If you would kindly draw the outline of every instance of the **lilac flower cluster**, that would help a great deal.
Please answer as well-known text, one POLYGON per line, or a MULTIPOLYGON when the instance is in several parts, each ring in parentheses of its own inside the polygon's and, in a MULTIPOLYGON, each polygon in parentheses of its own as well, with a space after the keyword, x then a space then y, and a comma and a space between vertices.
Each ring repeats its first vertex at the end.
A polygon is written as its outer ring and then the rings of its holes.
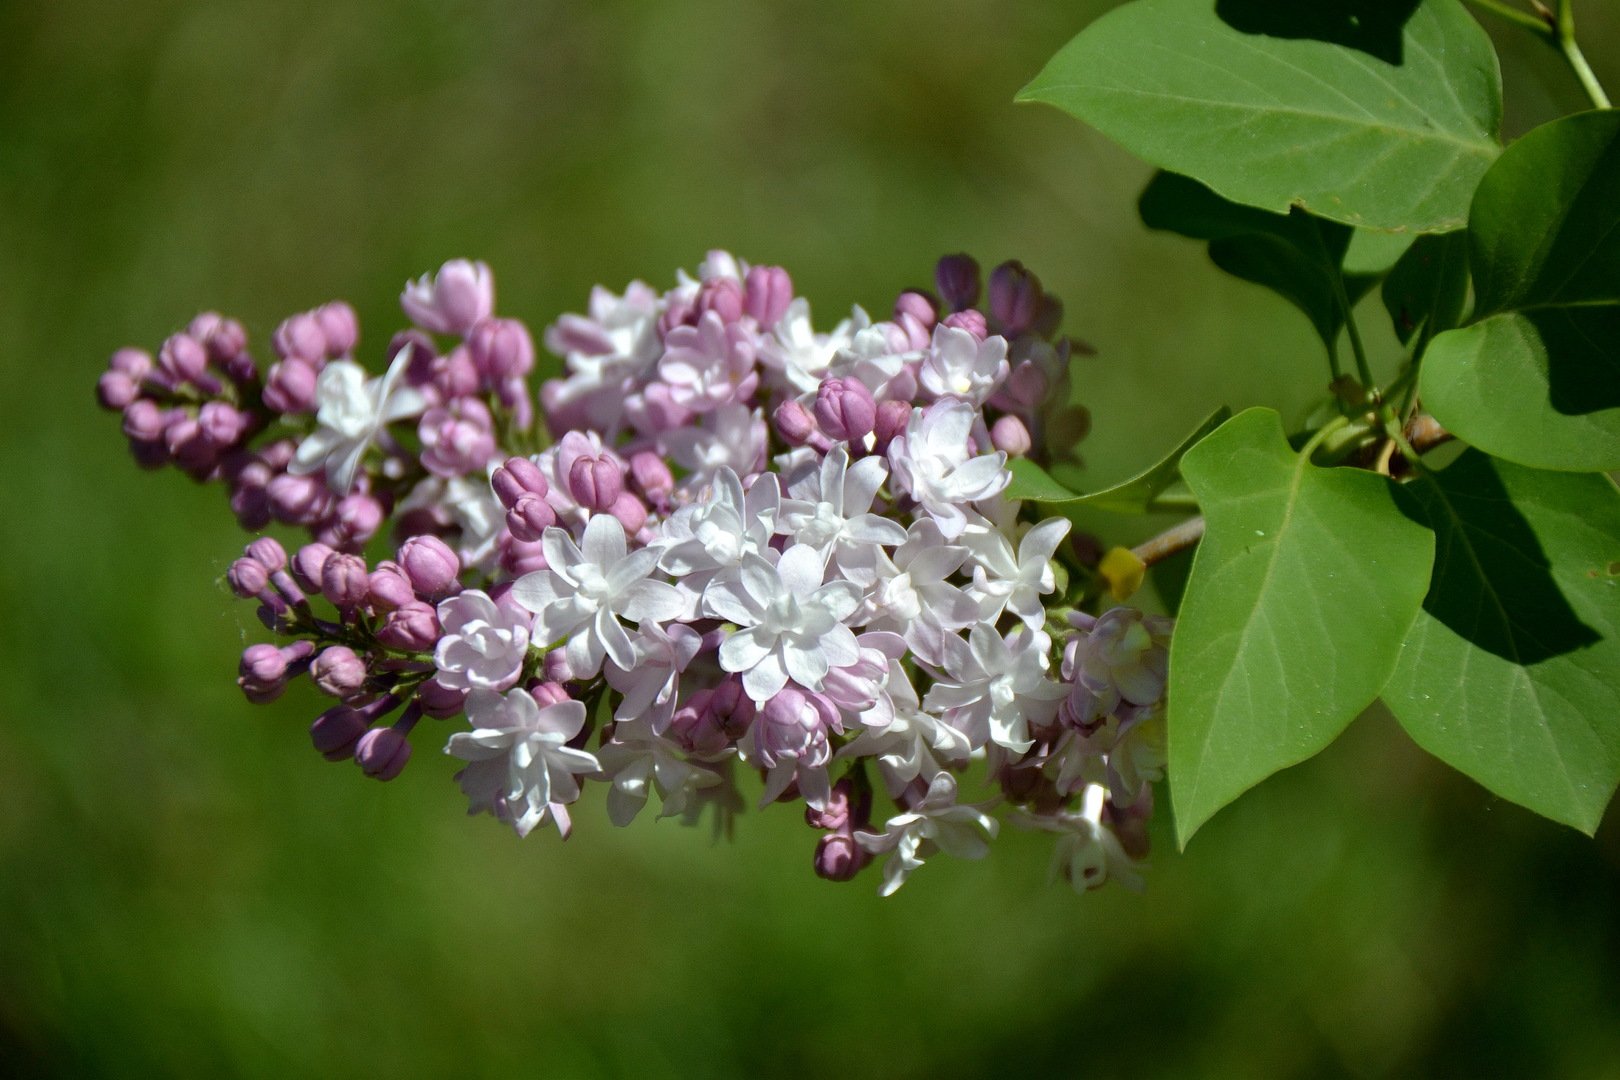
POLYGON ((205 314, 150 356, 120 349, 99 385, 101 403, 120 412, 137 461, 224 483, 243 527, 300 526, 311 538, 291 554, 269 536, 253 540, 226 576, 277 639, 245 650, 238 681, 250 701, 270 702, 301 674, 337 702, 312 724, 316 750, 385 781, 401 774, 420 718, 466 719, 444 750, 467 763, 457 777, 473 812, 491 814, 524 835, 548 821, 566 837, 583 783, 605 784, 609 818, 624 826, 656 799, 659 815, 729 823, 749 772, 763 780, 759 803, 799 800, 816 831, 815 872, 844 881, 879 859, 885 895, 935 852, 978 858, 1005 819, 1056 835, 1056 871, 1080 889, 1138 880, 1155 780, 1161 776, 1168 622, 1122 606, 1090 616, 1097 581, 1066 541, 1070 524, 1007 498, 1010 457, 1043 454, 1054 405, 1066 401, 1073 344, 1056 333, 1063 309, 1019 263, 1001 264, 987 279, 966 255, 939 261, 935 293, 904 291, 884 321, 856 308, 831 330, 817 331, 787 272, 715 252, 666 292, 635 281, 621 295, 597 288, 586 313, 563 315, 542 337, 563 368, 538 391, 546 435, 534 429, 532 337, 521 323, 496 317, 489 268, 459 260, 406 287, 400 302, 412 324, 387 343, 385 374, 373 377, 353 358, 360 335, 352 309, 338 302, 285 320, 271 338, 275 361, 262 373, 237 322, 205 314), (368 563, 363 548, 392 524, 393 558, 368 563), (973 801, 962 795, 975 774, 985 790, 973 801))

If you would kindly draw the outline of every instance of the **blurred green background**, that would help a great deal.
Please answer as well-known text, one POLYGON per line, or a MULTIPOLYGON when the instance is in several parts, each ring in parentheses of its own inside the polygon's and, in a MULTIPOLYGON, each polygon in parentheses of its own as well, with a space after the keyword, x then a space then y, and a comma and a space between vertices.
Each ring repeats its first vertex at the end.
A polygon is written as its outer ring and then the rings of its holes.
MULTIPOLYGON (((218 578, 242 542, 217 490, 135 470, 91 386, 113 347, 156 343, 203 307, 237 314, 262 343, 281 316, 338 296, 356 303, 372 353, 397 325, 400 283, 457 255, 495 267, 502 311, 541 325, 583 305, 592 283, 667 282, 714 245, 788 267, 826 322, 854 301, 879 311, 946 250, 1024 259, 1068 303, 1068 328, 1099 347, 1077 376, 1096 423, 1084 453, 1099 484, 1146 464, 1217 404, 1271 404, 1300 417, 1325 379, 1310 329, 1283 301, 1215 272, 1198 245, 1143 230, 1133 208, 1148 168, 1058 113, 1011 104, 1014 91, 1107 2, 789 3, 169 2, 0 3, 0 406, 6 501, 0 562, 0 1073, 26 1075, 550 1075, 1620 1076, 1620 832, 1613 813, 1594 842, 1504 804, 1422 756, 1386 717, 1366 716, 1330 752, 1267 783, 1205 828, 1185 855, 1161 831, 1146 895, 1045 885, 1047 839, 1008 831, 985 864, 935 860, 892 900, 877 899, 875 875, 838 887, 810 875, 814 834, 788 809, 742 818, 734 844, 648 818, 621 832, 587 804, 569 844, 468 819, 429 731, 406 775, 386 788, 310 753, 304 726, 320 705, 308 690, 250 709, 232 685, 237 653, 256 630, 218 578)), ((1512 133, 1581 105, 1552 52, 1491 27, 1503 49, 1512 133)), ((1587 54, 1619 90, 1620 11, 1582 3, 1587 54)))

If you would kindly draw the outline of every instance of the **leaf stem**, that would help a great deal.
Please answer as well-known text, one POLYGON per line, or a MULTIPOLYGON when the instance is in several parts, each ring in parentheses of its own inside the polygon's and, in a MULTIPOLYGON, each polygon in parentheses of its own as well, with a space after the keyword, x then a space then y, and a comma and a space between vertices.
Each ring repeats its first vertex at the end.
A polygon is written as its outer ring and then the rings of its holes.
POLYGON ((1206 520, 1200 515, 1186 520, 1164 531, 1132 549, 1132 554, 1142 562, 1146 568, 1196 544, 1205 534, 1206 520))
POLYGON ((1467 0, 1474 6, 1540 35, 1551 41, 1553 30, 1546 21, 1530 13, 1521 11, 1499 0, 1467 0))
POLYGON ((1611 107, 1611 102, 1585 57, 1576 40, 1572 4, 1572 0, 1559 0, 1557 16, 1557 45, 1586 94, 1596 108, 1606 109, 1611 107))
POLYGON ((1361 383, 1364 389, 1371 390, 1376 386, 1373 378, 1353 310, 1344 285, 1342 271, 1336 266, 1331 275, 1335 296, 1343 314, 1346 329, 1361 383))

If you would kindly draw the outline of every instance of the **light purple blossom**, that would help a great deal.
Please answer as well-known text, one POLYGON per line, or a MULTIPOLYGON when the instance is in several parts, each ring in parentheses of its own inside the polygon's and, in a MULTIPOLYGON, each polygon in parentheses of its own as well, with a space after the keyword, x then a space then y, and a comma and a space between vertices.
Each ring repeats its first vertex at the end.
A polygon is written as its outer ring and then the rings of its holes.
POLYGON ((529 621, 522 612, 499 606, 482 590, 470 589, 439 603, 437 611, 443 634, 435 648, 436 678, 441 685, 451 689, 505 690, 516 684, 528 655, 530 638, 529 621))

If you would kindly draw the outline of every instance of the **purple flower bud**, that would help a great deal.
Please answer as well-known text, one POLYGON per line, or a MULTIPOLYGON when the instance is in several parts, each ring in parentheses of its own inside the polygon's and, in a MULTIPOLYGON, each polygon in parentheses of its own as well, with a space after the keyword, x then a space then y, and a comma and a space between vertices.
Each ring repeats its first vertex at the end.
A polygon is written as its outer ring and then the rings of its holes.
POLYGON ((322 568, 321 591, 328 601, 340 609, 353 608, 364 602, 369 588, 369 574, 365 561, 357 555, 342 553, 333 553, 322 568))
POLYGON ((277 327, 272 336, 272 347, 278 357, 284 360, 295 358, 307 361, 318 367, 327 357, 327 341, 320 322, 314 313, 306 312, 290 316, 277 327))
POLYGON ((331 532, 336 542, 334 546, 347 549, 360 547, 373 537, 381 526, 385 514, 381 503, 373 496, 364 492, 354 492, 337 501, 331 532))
POLYGON ((158 355, 158 366, 169 377, 180 382, 200 383, 209 381, 207 374, 208 355, 204 346, 188 334, 181 333, 170 336, 163 344, 158 355))
POLYGON ((834 785, 824 806, 820 809, 807 806, 805 812, 805 822, 813 828, 835 831, 847 830, 851 822, 851 794, 853 786, 846 778, 834 785))
POLYGON ((125 372, 110 368, 99 377, 97 385, 97 399, 102 408, 115 411, 124 409, 140 397, 140 388, 138 380, 125 372))
POLYGON ((521 321, 508 319, 487 319, 476 326, 468 337, 467 346, 471 358, 483 377, 493 384, 526 376, 533 369, 535 357, 533 341, 528 329, 521 321))
POLYGON ((984 341, 989 335, 988 324, 983 314, 973 308, 955 312, 943 319, 943 325, 954 328, 965 330, 974 335, 977 340, 984 341))
POLYGON ((370 718, 361 710, 340 705, 332 708, 319 715, 311 725, 310 734, 313 747, 329 761, 340 761, 353 756, 356 743, 369 728, 370 718))
POLYGON ((254 644, 244 650, 239 666, 238 685, 251 703, 264 704, 274 700, 282 694, 291 675, 296 673, 296 666, 314 650, 309 642, 299 641, 281 649, 271 644, 254 644))
POLYGON ((169 452, 179 467, 195 475, 201 475, 209 471, 217 460, 217 446, 211 441, 198 420, 183 413, 171 413, 171 419, 164 429, 164 440, 169 452))
POLYGON ((566 656, 565 649, 553 649, 545 654, 542 661, 542 670, 546 681, 550 683, 562 684, 573 680, 575 676, 566 656))
POLYGON ((741 738, 753 723, 757 714, 756 706, 744 689, 740 679, 732 677, 724 680, 715 687, 708 703, 708 710, 712 715, 718 727, 733 739, 741 738))
POLYGON ((448 405, 429 408, 419 420, 418 431, 422 445, 421 462, 430 472, 442 477, 455 477, 475 472, 482 473, 487 463, 496 452, 492 415, 483 401, 473 397, 456 397, 448 405))
POLYGON ((268 525, 272 519, 268 497, 263 483, 239 478, 230 495, 229 504, 241 527, 249 531, 256 531, 268 525))
POLYGON ((329 492, 320 478, 315 476, 302 476, 283 473, 273 478, 266 488, 272 512, 278 521, 288 524, 307 525, 324 516, 332 501, 329 492))
POLYGON ((233 446, 245 435, 251 423, 250 416, 223 401, 209 401, 201 407, 198 414, 199 427, 213 446, 221 448, 233 446))
POLYGON ((1015 259, 998 265, 991 274, 988 293, 990 311, 1008 338, 1016 337, 1033 327, 1043 294, 1039 279, 1015 259))
POLYGON ((502 533, 497 540, 498 565, 509 574, 518 576, 548 568, 542 544, 537 541, 529 541, 521 540, 509 533, 502 533))
POLYGON ((907 402, 889 400, 879 404, 876 411, 873 431, 876 453, 884 454, 893 439, 903 434, 912 415, 912 406, 907 402))
POLYGON ((696 303, 699 319, 702 314, 713 311, 723 323, 730 324, 739 320, 744 313, 745 301, 742 287, 736 280, 729 278, 717 278, 702 283, 696 303))
POLYGON ((851 881, 872 858, 854 839, 852 834, 845 832, 833 832, 821 837, 816 848, 814 858, 814 872, 823 879, 836 882, 851 881))
POLYGON ((945 306, 955 311, 971 308, 978 300, 981 287, 979 264, 970 256, 965 254, 943 256, 936 265, 935 276, 936 287, 945 306))
POLYGON ((429 679, 418 687, 416 700, 425 715, 440 719, 450 718, 460 714, 464 708, 467 691, 446 687, 435 679, 429 679))
POLYGON ((419 599, 410 579, 399 564, 391 561, 383 561, 369 575, 368 602, 375 610, 393 610, 419 599))
POLYGON ((477 394, 480 388, 481 379, 477 368, 465 347, 458 347, 435 361, 431 385, 437 390, 445 401, 477 394))
POLYGON ((1062 302, 1057 298, 1049 294, 1043 294, 1037 309, 1032 328, 1034 333, 1049 340, 1054 337, 1062 321, 1064 310, 1062 302))
POLYGON ((123 347, 114 352, 109 360, 108 370, 121 372, 136 380, 142 379, 153 370, 153 361, 151 355, 144 350, 132 347, 123 347))
POLYGON ((608 511, 619 520, 628 535, 634 536, 645 526, 649 513, 647 505, 629 491, 621 491, 608 511))
POLYGON ((545 475, 533 461, 527 458, 514 456, 507 459, 502 466, 496 469, 491 480, 494 491, 504 507, 511 509, 521 495, 527 493, 542 496, 547 494, 549 485, 545 475))
POLYGON ((294 414, 312 412, 315 408, 318 373, 314 365, 304 359, 292 358, 275 363, 268 372, 262 398, 266 406, 279 413, 294 414))
POLYGON ((291 560, 292 573, 298 582, 306 589, 312 592, 321 591, 325 564, 334 553, 332 548, 324 544, 312 543, 303 546, 294 554, 291 560))
POLYGON ((1021 419, 1012 415, 1004 415, 995 422, 990 432, 991 442, 995 449, 1004 452, 1010 457, 1019 457, 1028 453, 1032 445, 1031 433, 1021 419))
POLYGON ((367 776, 383 781, 392 780, 399 775, 410 759, 411 747, 404 734, 394 727, 384 727, 370 729, 360 737, 353 750, 356 762, 367 776))
POLYGON ((555 525, 557 520, 554 508, 541 496, 524 493, 507 514, 506 523, 509 531, 516 540, 529 543, 539 543, 545 529, 555 525))
POLYGON ((827 379, 819 387, 814 406, 815 418, 823 432, 833 440, 855 442, 872 432, 876 418, 877 405, 869 389, 858 379, 851 377, 827 379))
POLYGON ((317 308, 312 314, 323 336, 326 356, 334 359, 351 354, 358 341, 359 333, 358 320, 354 309, 346 302, 334 301, 317 308))
POLYGON ((387 647, 410 652, 431 652, 441 633, 436 613, 432 606, 416 600, 402 606, 390 613, 383 625, 377 632, 377 639, 387 647))
POLYGON ((570 493, 581 506, 589 510, 598 512, 610 510, 623 491, 623 479, 622 466, 605 455, 582 454, 573 461, 567 476, 570 493))
POLYGON ((244 355, 247 344, 246 330, 237 320, 224 317, 214 312, 204 312, 195 317, 187 329, 188 334, 203 343, 211 359, 230 371, 244 355))
POLYGON ((259 537, 248 544, 244 552, 245 556, 258 562, 268 571, 276 571, 284 569, 288 563, 286 552, 282 545, 272 537, 259 537))
POLYGON ((774 328, 786 312, 793 298, 793 285, 788 272, 779 267, 756 266, 750 268, 745 280, 745 311, 764 329, 774 328))
POLYGON ((1007 382, 1002 388, 999 397, 1007 404, 1023 412, 1033 414, 1041 409, 1051 385, 1049 378, 1037 363, 1025 359, 1012 369, 1007 382))
POLYGON ((156 442, 162 439, 167 422, 167 415, 154 401, 144 398, 138 398, 125 409, 122 429, 129 438, 142 442, 156 442))
POLYGON ((386 359, 390 365, 404 349, 410 348, 410 353, 405 372, 405 381, 412 386, 424 386, 432 381, 438 358, 438 351, 431 338, 420 330, 408 329, 396 333, 390 341, 386 354, 386 359))
POLYGON ((315 658, 310 668, 310 675, 315 684, 322 692, 345 701, 351 700, 363 691, 368 673, 365 662, 351 649, 342 645, 334 645, 326 648, 315 658))
POLYGON ((488 265, 459 258, 445 263, 430 282, 425 275, 415 282, 408 283, 400 298, 403 311, 415 324, 432 333, 463 336, 481 321, 491 316, 494 304, 494 282, 488 265))
POLYGON ((291 463, 296 453, 298 443, 291 439, 282 439, 256 450, 256 455, 273 471, 279 472, 286 469, 291 463))
POLYGON ((641 451, 632 455, 629 462, 629 474, 633 487, 650 502, 656 505, 666 501, 674 489, 674 478, 668 464, 653 451, 641 451))
POLYGON ((418 594, 426 598, 437 599, 459 590, 460 562, 455 552, 437 536, 423 535, 407 539, 398 551, 397 560, 418 594))
POLYGON ((243 599, 251 599, 259 597, 269 586, 269 572, 264 565, 253 559, 244 557, 234 561, 226 573, 226 580, 235 595, 243 599))
POLYGON ((813 416, 796 400, 790 399, 779 405, 774 414, 775 424, 784 441, 793 446, 803 446, 822 434, 817 428, 813 416))

